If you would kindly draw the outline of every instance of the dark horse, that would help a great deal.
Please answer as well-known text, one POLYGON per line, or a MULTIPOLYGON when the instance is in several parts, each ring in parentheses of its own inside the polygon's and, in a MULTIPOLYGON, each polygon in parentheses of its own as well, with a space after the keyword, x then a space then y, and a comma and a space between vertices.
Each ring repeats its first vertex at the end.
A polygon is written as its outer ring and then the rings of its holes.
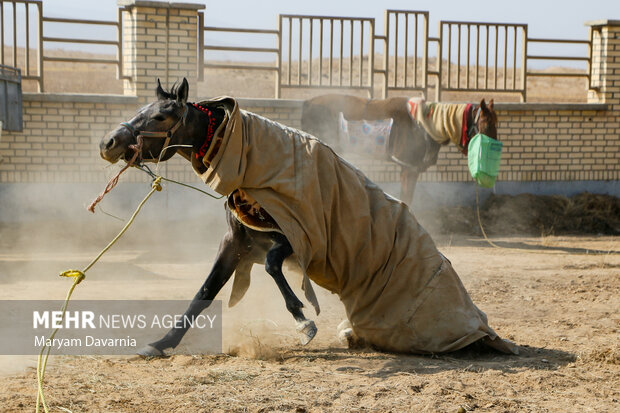
MULTIPOLYGON (((371 121, 393 118, 393 124, 387 149, 389 158, 401 165, 401 200, 411 205, 418 176, 437 162, 439 151, 442 145, 433 139, 410 115, 408 107, 408 98, 398 97, 383 99, 368 99, 354 96, 330 94, 316 97, 304 102, 301 125, 303 130, 325 141, 338 151, 339 147, 339 113, 342 112, 345 119, 352 121, 371 121)), ((473 126, 466 132, 469 139, 479 132, 497 140, 497 118, 492 99, 487 106, 484 99, 469 112, 468 124, 473 126)))
MULTIPOLYGON (((164 91, 158 81, 156 101, 141 108, 135 117, 119 126, 104 137, 100 143, 100 153, 103 159, 113 163, 121 159, 128 161, 132 159, 136 150, 140 150, 137 161, 166 161, 176 153, 191 161, 195 170, 204 172, 207 168, 197 159, 196 154, 204 155, 225 115, 224 110, 216 106, 204 107, 187 103, 189 84, 184 78, 182 83, 168 93, 164 91), (184 145, 180 147, 168 148, 175 145, 184 145)), ((306 319, 302 311, 303 305, 291 289, 282 272, 282 264, 293 252, 291 245, 282 233, 275 231, 258 231, 240 223, 238 215, 251 202, 242 191, 237 191, 229 197, 225 207, 227 216, 228 230, 221 242, 214 264, 206 280, 197 293, 185 314, 190 320, 205 309, 235 272, 235 284, 241 283, 238 289, 243 293, 249 285, 249 273, 254 263, 261 263, 277 284, 284 298, 286 307, 296 321, 302 344, 307 344, 317 332, 314 322, 306 319)), ((140 354, 150 356, 163 355, 165 349, 177 347, 189 327, 173 328, 161 339, 140 350, 140 354)), ((230 305, 234 305, 241 298, 232 296, 230 305)))

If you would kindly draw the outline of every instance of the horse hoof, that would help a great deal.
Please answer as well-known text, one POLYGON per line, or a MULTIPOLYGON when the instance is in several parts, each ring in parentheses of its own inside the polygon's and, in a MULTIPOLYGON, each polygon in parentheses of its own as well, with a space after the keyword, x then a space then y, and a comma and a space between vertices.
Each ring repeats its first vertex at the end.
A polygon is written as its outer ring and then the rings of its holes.
POLYGON ((338 334, 338 339, 342 344, 346 344, 349 349, 361 349, 367 347, 367 343, 364 339, 357 337, 352 328, 345 328, 340 330, 338 334))
POLYGON ((300 341, 302 345, 307 345, 315 336, 317 332, 317 328, 315 324, 312 320, 307 320, 297 324, 296 331, 301 334, 300 341))
POLYGON ((350 344, 350 343, 353 339, 353 332, 352 328, 344 328, 338 332, 338 337, 339 341, 343 344, 350 344))
POLYGON ((144 357, 164 357, 165 353, 155 347, 150 345, 146 345, 137 351, 137 354, 144 357))

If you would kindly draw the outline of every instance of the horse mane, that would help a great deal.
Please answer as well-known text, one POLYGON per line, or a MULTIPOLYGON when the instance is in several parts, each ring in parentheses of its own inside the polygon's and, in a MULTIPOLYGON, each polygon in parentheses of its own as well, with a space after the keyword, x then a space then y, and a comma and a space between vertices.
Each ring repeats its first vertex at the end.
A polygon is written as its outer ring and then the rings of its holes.
POLYGON ((175 81, 173 85, 171 87, 169 92, 167 92, 161 88, 161 92, 162 91, 165 98, 169 99, 176 100, 178 95, 178 90, 181 85, 180 81, 175 81))
POLYGON ((172 86, 169 94, 172 96, 169 98, 173 99, 177 99, 178 94, 178 90, 182 84, 181 82, 177 81, 175 81, 172 86))

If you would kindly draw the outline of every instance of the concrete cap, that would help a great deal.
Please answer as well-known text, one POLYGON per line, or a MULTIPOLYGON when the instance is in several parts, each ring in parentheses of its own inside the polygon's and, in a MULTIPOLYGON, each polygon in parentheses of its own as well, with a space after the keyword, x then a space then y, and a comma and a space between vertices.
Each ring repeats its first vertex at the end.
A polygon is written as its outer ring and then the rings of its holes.
POLYGON ((602 19, 598 20, 587 21, 583 24, 586 26, 596 27, 605 26, 620 26, 620 20, 608 19, 602 19))
POLYGON ((126 8, 136 7, 166 8, 184 9, 195 10, 200 10, 205 9, 205 5, 201 4, 189 3, 177 3, 161 1, 139 0, 118 0, 117 5, 121 7, 128 7, 126 8))

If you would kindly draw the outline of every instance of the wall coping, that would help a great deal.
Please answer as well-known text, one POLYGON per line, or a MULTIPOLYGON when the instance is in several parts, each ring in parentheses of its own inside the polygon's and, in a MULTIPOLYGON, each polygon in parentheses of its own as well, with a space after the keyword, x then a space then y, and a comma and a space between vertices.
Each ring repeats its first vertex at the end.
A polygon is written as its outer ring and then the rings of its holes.
MULTIPOLYGON (((135 96, 100 94, 75 94, 53 93, 39 93, 25 92, 23 95, 23 101, 58 102, 112 103, 127 104, 139 104, 139 99, 135 96)), ((529 111, 546 110, 569 111, 604 111, 609 110, 609 105, 604 103, 495 103, 495 109, 505 111, 529 111)), ((241 106, 301 109, 305 100, 289 99, 246 98, 236 98, 241 106)))
POLYGON ((303 106, 304 100, 290 99, 281 99, 259 98, 235 98, 238 102, 240 106, 266 107, 285 108, 300 108, 303 106))
POLYGON ((596 27, 605 26, 620 26, 620 20, 612 19, 598 19, 600 20, 595 20, 587 21, 583 24, 586 26, 596 27))
POLYGON ((55 102, 67 102, 90 103, 109 103, 132 104, 138 103, 138 98, 134 96, 102 94, 80 94, 58 93, 32 93, 26 92, 22 95, 23 101, 55 102))
MULTIPOLYGON (((609 110, 609 105, 604 103, 497 103, 493 106, 498 110, 509 111, 549 110, 566 111, 604 111, 609 110)), ((243 106, 256 107, 269 107, 292 108, 302 108, 304 100, 288 99, 270 99, 248 98, 236 98, 242 108, 243 106)))
POLYGON ((609 105, 604 103, 496 103, 494 106, 496 110, 515 111, 545 110, 568 111, 604 111, 609 110, 609 105))
POLYGON ((182 9, 197 10, 201 10, 205 9, 205 5, 201 4, 187 3, 176 3, 159 1, 143 0, 118 0, 116 4, 120 7, 124 7, 128 8, 135 7, 146 7, 159 8, 182 9))

